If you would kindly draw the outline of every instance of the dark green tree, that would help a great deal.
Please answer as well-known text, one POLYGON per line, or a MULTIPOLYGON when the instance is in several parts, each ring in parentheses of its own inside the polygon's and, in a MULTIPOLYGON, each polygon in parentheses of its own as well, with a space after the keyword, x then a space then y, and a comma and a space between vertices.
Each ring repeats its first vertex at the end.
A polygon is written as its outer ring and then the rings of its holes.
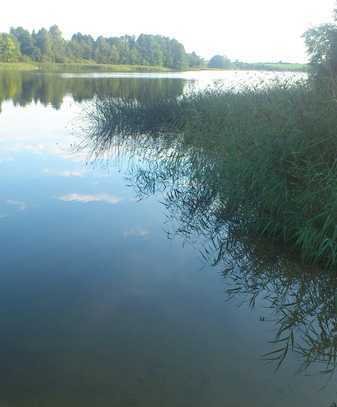
POLYGON ((80 33, 75 33, 72 37, 68 45, 68 51, 71 58, 76 61, 87 60, 94 60, 95 45, 95 41, 91 35, 84 35, 80 33))
POLYGON ((20 44, 20 48, 21 54, 29 58, 33 59, 34 55, 34 43, 32 37, 32 36, 28 30, 26 30, 22 27, 18 27, 14 28, 12 27, 10 30, 10 34, 15 37, 17 41, 20 44))
POLYGON ((329 78, 334 81, 337 77, 337 26, 334 24, 327 24, 309 29, 304 35, 304 38, 310 62, 311 74, 317 79, 325 79, 329 78))
POLYGON ((225 56, 221 55, 215 55, 209 60, 208 65, 208 67, 211 68, 223 69, 227 69, 231 67, 231 62, 229 58, 225 56))
POLYGON ((160 38, 152 35, 141 34, 137 40, 137 46, 142 59, 142 63, 146 65, 163 65, 163 53, 162 49, 160 45, 160 38))
POLYGON ((55 58, 53 54, 52 45, 52 40, 49 32, 44 28, 42 28, 33 36, 34 42, 39 51, 39 53, 37 57, 42 62, 55 62, 55 58))
POLYGON ((20 56, 21 56, 19 44, 14 36, 13 36, 9 34, 4 33, 0 34, 0 61, 5 62, 16 62, 20 60, 20 56))
POLYGON ((53 60, 58 63, 62 63, 66 61, 67 57, 66 48, 66 42, 63 38, 62 33, 58 26, 57 25, 53 25, 49 30, 49 36, 51 44, 51 52, 53 60))
POLYGON ((204 62, 202 58, 198 56, 195 52, 191 52, 193 53, 188 54, 188 66, 193 67, 202 67, 204 64, 204 62))
POLYGON ((186 53, 184 46, 177 40, 158 35, 141 34, 138 38, 129 35, 108 38, 101 36, 95 40, 92 36, 79 33, 74 34, 69 42, 63 38, 61 31, 57 25, 53 25, 47 30, 43 27, 37 32, 30 32, 21 27, 11 28, 11 36, 18 45, 24 59, 29 59, 34 61, 51 63, 76 62, 95 62, 103 64, 126 64, 137 65, 135 64, 161 66, 179 70, 190 67, 197 67, 203 65, 203 60, 194 52, 190 54, 186 53))

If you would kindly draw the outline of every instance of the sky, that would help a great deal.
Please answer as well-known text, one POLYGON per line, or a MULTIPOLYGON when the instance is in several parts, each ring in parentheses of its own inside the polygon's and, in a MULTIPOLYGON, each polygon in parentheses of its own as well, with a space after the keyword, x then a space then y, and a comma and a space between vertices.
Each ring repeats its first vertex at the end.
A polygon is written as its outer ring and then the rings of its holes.
POLYGON ((209 0, 205 1, 191 0, 171 0, 167 1, 153 0, 52 0, 12 0, 1 5, 0 24, 0 32, 7 32, 11 26, 22 26, 30 30, 57 24, 63 32, 65 38, 69 38, 75 31, 96 36, 138 35, 142 33, 158 34, 176 38, 183 43, 188 52, 194 51, 207 59, 215 54, 227 55, 232 60, 238 59, 249 62, 276 62, 281 60, 285 62, 306 62, 306 55, 302 35, 309 27, 332 21, 332 12, 336 0, 209 0))

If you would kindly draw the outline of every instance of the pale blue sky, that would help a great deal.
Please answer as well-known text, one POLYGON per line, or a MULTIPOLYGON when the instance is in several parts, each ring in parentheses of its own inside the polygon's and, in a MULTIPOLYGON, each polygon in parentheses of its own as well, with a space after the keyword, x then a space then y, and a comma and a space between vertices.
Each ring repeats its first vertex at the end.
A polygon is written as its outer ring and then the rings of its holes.
POLYGON ((301 34, 311 26, 330 21, 335 0, 216 0, 198 1, 170 0, 166 2, 158 0, 97 0, 93 1, 77 0, 12 0, 1 5, 0 31, 7 31, 9 27, 21 25, 30 29, 58 24, 66 37, 78 31, 96 36, 101 35, 111 36, 126 34, 154 33, 174 37, 183 42, 188 51, 194 50, 205 58, 217 53, 226 54, 232 59, 239 59, 249 61, 304 61, 306 57, 301 34))

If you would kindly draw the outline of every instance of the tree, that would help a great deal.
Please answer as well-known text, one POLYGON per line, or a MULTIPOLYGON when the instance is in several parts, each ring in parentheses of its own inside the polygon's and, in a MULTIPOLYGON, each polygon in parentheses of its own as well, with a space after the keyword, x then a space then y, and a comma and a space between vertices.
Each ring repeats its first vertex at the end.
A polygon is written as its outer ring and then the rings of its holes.
POLYGON ((208 63, 208 67, 211 68, 223 69, 227 69, 231 67, 231 62, 229 58, 225 56, 221 55, 214 55, 210 60, 208 63))
MULTIPOLYGON (((325 24, 307 30, 303 35, 309 58, 309 73, 313 83, 317 85, 316 88, 319 88, 323 91, 327 91, 337 97, 337 23, 325 24)), ((337 21, 337 0, 336 2, 336 7, 334 10, 334 20, 337 21)))
POLYGON ((20 52, 20 48, 18 43, 15 38, 12 35, 3 33, 4 34, 0 34, 0 61, 5 62, 16 62, 20 60, 21 53, 20 52))
POLYGON ((159 65, 157 66, 163 65, 163 51, 160 45, 160 37, 151 35, 141 34, 137 40, 137 46, 139 53, 141 56, 144 64, 149 65, 159 65))
POLYGON ((80 33, 75 33, 72 37, 68 45, 68 50, 70 57, 74 60, 91 60, 94 58, 95 46, 95 41, 91 35, 84 35, 80 33))
POLYGON ((336 82, 337 78, 337 25, 333 24, 325 24, 308 30, 303 34, 310 63, 311 75, 317 79, 327 79, 336 82))
POLYGON ((188 65, 191 67, 200 67, 204 65, 204 62, 202 58, 198 56, 195 52, 191 52, 193 53, 188 54, 188 65))
POLYGON ((39 51, 39 60, 42 62, 55 62, 55 58, 52 51, 52 40, 50 34, 44 27, 37 32, 33 38, 35 43, 35 44, 39 51))
POLYGON ((61 31, 57 25, 53 25, 49 29, 41 28, 37 33, 34 31, 30 32, 21 27, 11 28, 11 42, 14 41, 18 46, 23 57, 35 61, 56 63, 69 61, 84 62, 95 61, 102 64, 130 64, 134 65, 138 64, 163 66, 174 69, 183 69, 189 67, 196 67, 204 64, 203 60, 194 52, 190 54, 186 52, 184 47, 181 43, 174 39, 158 35, 141 34, 138 38, 134 36, 125 35, 120 37, 112 37, 108 38, 101 36, 95 40, 92 36, 79 33, 74 34, 69 42, 63 38, 61 31))
POLYGON ((117 47, 113 44, 111 44, 111 39, 108 39, 101 36, 96 40, 94 58, 96 62, 104 64, 118 64, 119 62, 119 53, 117 47))
POLYGON ((64 39, 63 38, 62 33, 58 26, 54 25, 50 27, 49 31, 49 35, 51 46, 51 51, 52 57, 55 62, 61 62, 61 63, 66 61, 66 43, 64 39))
POLYGON ((183 45, 173 38, 171 41, 170 39, 170 46, 173 58, 172 63, 169 67, 171 68, 178 69, 183 69, 187 67, 188 65, 188 60, 186 52, 183 45))
POLYGON ((34 45, 32 37, 29 31, 24 29, 23 27, 19 27, 15 28, 12 27, 10 30, 10 34, 14 37, 15 37, 20 46, 20 50, 22 55, 27 56, 25 57, 33 58, 34 52, 34 45))

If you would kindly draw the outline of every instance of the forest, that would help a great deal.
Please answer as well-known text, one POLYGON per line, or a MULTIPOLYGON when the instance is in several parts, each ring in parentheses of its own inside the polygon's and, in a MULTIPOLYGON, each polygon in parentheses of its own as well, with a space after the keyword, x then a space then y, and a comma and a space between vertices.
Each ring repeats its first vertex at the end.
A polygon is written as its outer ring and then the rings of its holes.
POLYGON ((166 67, 172 69, 179 69, 199 67, 205 63, 195 52, 187 53, 183 45, 175 39, 157 35, 142 34, 137 37, 126 35, 119 37, 107 37, 100 36, 95 39, 90 35, 85 35, 79 32, 72 35, 71 40, 66 40, 58 26, 54 25, 48 29, 43 28, 31 32, 21 27, 11 28, 9 33, 0 33, 0 62, 27 62, 50 63, 93 63, 104 64, 158 66, 166 67))

